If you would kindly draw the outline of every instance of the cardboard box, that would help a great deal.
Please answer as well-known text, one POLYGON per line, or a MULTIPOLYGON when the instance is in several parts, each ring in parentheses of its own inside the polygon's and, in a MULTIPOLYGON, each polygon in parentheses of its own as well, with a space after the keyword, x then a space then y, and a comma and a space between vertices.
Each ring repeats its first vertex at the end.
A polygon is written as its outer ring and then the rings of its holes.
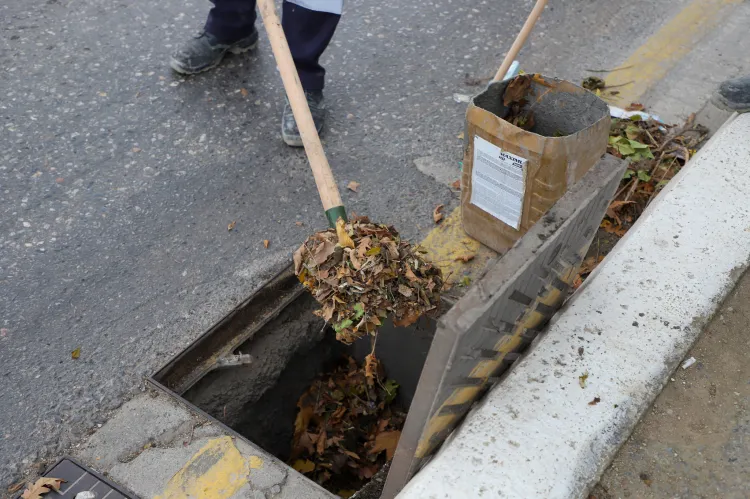
POLYGON ((486 90, 473 98, 467 109, 461 199, 463 224, 466 233, 498 252, 505 252, 575 183, 602 157, 606 150, 611 121, 607 104, 591 92, 569 82, 539 75, 523 76, 532 81, 523 112, 531 112, 533 125, 529 132, 505 120, 512 111, 502 103, 506 87, 515 79, 490 84, 486 90))

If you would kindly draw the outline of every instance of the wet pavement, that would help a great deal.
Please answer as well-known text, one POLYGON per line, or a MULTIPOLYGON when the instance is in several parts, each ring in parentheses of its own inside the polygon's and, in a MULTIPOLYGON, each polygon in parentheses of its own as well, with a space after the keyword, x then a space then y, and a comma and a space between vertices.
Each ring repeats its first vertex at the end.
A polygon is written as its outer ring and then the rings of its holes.
MULTIPOLYGON (((42 466, 104 421, 151 374, 289 261, 292 249, 310 232, 325 224, 303 152, 285 147, 279 137, 282 91, 266 39, 250 56, 231 57, 216 71, 188 79, 174 76, 167 67, 169 53, 201 26, 209 3, 196 1, 11 0, 0 5, 0 438, 0 485, 9 482, 22 468, 42 466), (79 347, 80 359, 70 356, 79 347)), ((413 165, 421 157, 458 176, 465 104, 454 102, 453 93, 471 94, 480 90, 465 78, 492 76, 533 2, 440 1, 375 3, 356 0, 346 3, 344 18, 324 61, 329 71, 327 92, 330 116, 324 140, 348 210, 397 226, 405 236, 418 240, 433 227, 431 212, 436 204, 457 205, 457 194, 413 165), (352 179, 362 184, 357 194, 344 188, 352 179)), ((590 68, 611 68, 628 56, 626 48, 646 36, 685 2, 583 2, 557 1, 545 14, 521 55, 524 68, 580 81, 590 68)))

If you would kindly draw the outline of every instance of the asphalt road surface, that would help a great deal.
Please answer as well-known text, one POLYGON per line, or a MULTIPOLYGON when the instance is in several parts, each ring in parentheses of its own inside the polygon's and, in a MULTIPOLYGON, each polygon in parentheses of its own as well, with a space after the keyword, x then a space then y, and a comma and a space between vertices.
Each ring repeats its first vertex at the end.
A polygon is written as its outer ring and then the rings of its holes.
MULTIPOLYGON (((8 484, 22 468, 59 454, 99 424, 151 374, 289 261, 293 248, 325 222, 303 152, 285 147, 278 136, 284 94, 265 38, 256 53, 230 58, 214 72, 186 79, 169 72, 168 54, 201 27, 209 4, 203 1, 5 0, 0 7, 0 484, 8 484), (79 347, 80 359, 70 356, 79 347)), ((480 87, 467 85, 466 77, 491 77, 530 9, 533 1, 350 1, 324 62, 329 72, 327 95, 331 115, 324 138, 347 208, 397 226, 407 237, 418 240, 430 230, 434 205, 456 206, 457 194, 415 168, 414 160, 427 157, 441 168, 454 168, 458 179, 465 104, 454 102, 453 93, 474 94, 480 87), (357 194, 344 188, 352 179, 362 184, 357 194)), ((555 0, 547 10, 521 55, 522 68, 580 81, 590 68, 613 68, 685 2, 555 0)))

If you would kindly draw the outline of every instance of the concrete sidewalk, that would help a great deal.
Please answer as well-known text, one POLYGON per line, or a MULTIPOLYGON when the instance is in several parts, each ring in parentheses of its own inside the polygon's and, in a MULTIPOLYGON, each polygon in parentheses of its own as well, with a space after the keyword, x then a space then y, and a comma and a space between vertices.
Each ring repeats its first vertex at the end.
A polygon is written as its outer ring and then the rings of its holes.
POLYGON ((737 499, 750 497, 750 362, 750 274, 746 273, 685 358, 695 358, 695 363, 687 369, 678 368, 652 406, 615 458, 592 493, 594 499, 612 499, 629 498, 658 499, 714 497, 737 499))

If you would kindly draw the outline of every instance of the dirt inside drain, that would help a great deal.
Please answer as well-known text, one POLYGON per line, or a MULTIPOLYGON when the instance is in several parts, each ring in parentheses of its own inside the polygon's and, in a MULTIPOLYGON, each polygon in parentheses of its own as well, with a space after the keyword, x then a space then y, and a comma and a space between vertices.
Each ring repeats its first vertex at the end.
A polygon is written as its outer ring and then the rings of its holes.
MULTIPOLYGON (((349 346, 336 341, 334 332, 311 312, 318 306, 309 295, 302 294, 286 306, 231 352, 232 358, 245 359, 240 365, 222 365, 206 373, 182 394, 183 398, 214 417, 285 463, 294 463, 298 459, 316 461, 309 456, 293 456, 295 425, 299 412, 298 401, 318 379, 328 380, 324 373, 331 373, 351 356, 360 367, 371 350, 370 338, 364 338, 349 346)), ((387 410, 371 417, 380 419, 372 421, 365 418, 356 422, 369 428, 357 452, 353 443, 343 447, 360 457, 342 464, 349 467, 353 464, 368 466, 368 471, 333 475, 321 484, 335 494, 346 496, 358 490, 351 498, 379 498, 387 469, 385 452, 375 454, 377 466, 370 468, 372 454, 366 454, 376 444, 368 440, 383 422, 384 414, 393 419, 385 424, 383 431, 399 431, 410 405, 436 328, 435 319, 423 318, 409 328, 397 328, 387 321, 379 332, 375 353, 383 369, 381 383, 390 382, 399 386, 387 410)), ((242 325, 236 322, 244 315, 240 313, 220 325, 217 334, 229 327, 242 334, 242 325)), ((321 473, 307 472, 307 476, 320 482, 321 473)), ((187 352, 182 358, 192 355, 200 361, 200 354, 187 352)), ((168 369, 160 376, 169 377, 168 369)), ((204 344, 210 344, 210 338, 205 338, 204 344)), ((332 431, 325 439, 334 438, 332 431)))

